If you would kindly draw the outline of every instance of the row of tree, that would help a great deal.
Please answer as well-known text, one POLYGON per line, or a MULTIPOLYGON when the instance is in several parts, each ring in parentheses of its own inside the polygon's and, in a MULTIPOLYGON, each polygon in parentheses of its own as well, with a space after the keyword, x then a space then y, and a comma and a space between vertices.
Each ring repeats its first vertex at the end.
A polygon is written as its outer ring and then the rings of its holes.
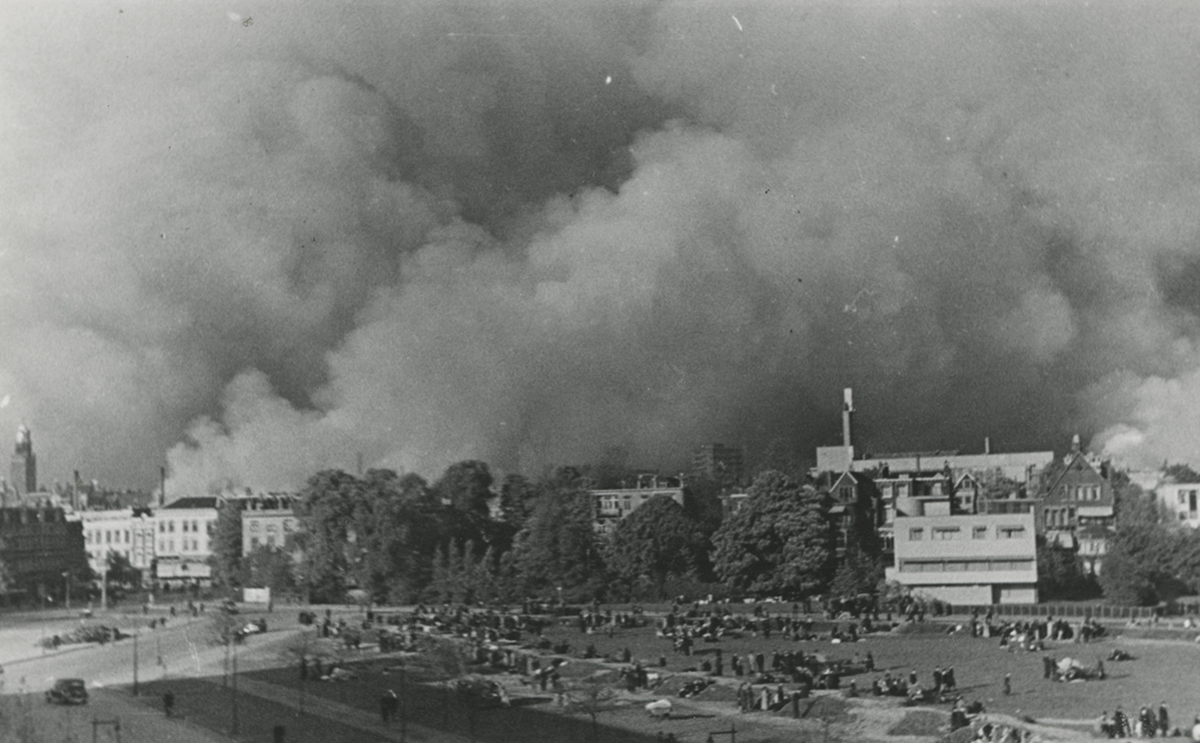
MULTIPOLYGON (((340 471, 322 471, 310 479, 295 506, 300 526, 282 551, 261 548, 243 559, 240 513, 222 508, 214 540, 214 578, 228 586, 267 585, 317 601, 341 601, 351 594, 379 603, 505 601, 543 597, 567 601, 652 599, 685 594, 809 596, 874 594, 883 587, 882 549, 873 521, 865 514, 842 521, 832 517, 829 493, 775 471, 762 472, 754 481, 741 508, 723 518, 715 483, 698 482, 686 488, 682 505, 666 495, 655 497, 618 522, 610 534, 597 533, 595 505, 589 492, 597 483, 596 472, 564 467, 536 481, 512 474, 497 485, 485 462, 465 461, 453 465, 433 484, 417 475, 374 469, 359 477, 340 471)), ((1038 541, 1040 589, 1044 600, 1104 597, 1115 603, 1147 604, 1179 595, 1200 586, 1200 533, 1174 524, 1152 498, 1124 479, 1117 483, 1118 523, 1098 578, 1086 571, 1075 549, 1038 541)))
POLYGON ((416 474, 399 475, 391 470, 370 470, 360 478, 342 471, 322 471, 310 479, 294 506, 300 525, 282 551, 262 548, 243 558, 240 514, 231 508, 220 511, 213 543, 215 580, 228 586, 269 585, 280 591, 296 591, 313 600, 341 600, 352 591, 375 602, 517 600, 534 595, 566 600, 657 598, 685 593, 815 595, 835 584, 850 594, 873 590, 882 573, 876 552, 865 554, 856 539, 838 571, 828 496, 772 470, 758 476, 742 509, 723 520, 716 483, 698 482, 686 489, 682 504, 667 496, 654 497, 618 523, 609 535, 595 529, 594 472, 564 467, 537 481, 511 474, 497 486, 485 462, 465 461, 453 465, 432 485, 416 474), (300 559, 290 569, 291 553, 300 559))

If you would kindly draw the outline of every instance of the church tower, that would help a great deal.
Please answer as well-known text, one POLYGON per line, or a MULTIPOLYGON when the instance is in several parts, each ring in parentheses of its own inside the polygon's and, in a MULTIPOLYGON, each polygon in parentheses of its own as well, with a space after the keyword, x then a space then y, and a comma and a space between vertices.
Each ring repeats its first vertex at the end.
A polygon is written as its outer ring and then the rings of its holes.
POLYGON ((37 490, 36 455, 33 453, 30 430, 22 423, 18 428, 17 432, 15 452, 11 460, 10 479, 12 487, 20 497, 37 490))

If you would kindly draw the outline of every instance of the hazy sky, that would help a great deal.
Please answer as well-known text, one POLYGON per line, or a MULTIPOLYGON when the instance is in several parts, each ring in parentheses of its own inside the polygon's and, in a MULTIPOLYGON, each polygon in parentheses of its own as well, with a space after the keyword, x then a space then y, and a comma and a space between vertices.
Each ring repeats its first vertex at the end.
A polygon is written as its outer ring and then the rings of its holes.
POLYGON ((177 494, 226 484, 290 488, 321 467, 392 466, 436 476, 447 463, 469 457, 529 473, 626 447, 634 464, 677 467, 684 452, 704 440, 803 451, 838 440, 841 387, 855 387, 859 450, 942 448, 1065 448, 1073 432, 1133 464, 1200 460, 1200 11, 1195 3, 484 2, 237 3, 8 1, 0 46, 0 432, 30 426, 44 482, 80 474, 116 485, 152 485, 166 462, 177 494))

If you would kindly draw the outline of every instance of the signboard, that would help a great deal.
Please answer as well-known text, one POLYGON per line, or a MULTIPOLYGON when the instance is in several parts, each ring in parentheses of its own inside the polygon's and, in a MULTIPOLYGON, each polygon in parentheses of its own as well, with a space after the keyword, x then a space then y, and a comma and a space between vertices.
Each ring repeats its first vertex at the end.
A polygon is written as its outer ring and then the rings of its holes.
POLYGON ((244 588, 244 602, 256 604, 269 604, 271 600, 270 593, 271 588, 244 588))

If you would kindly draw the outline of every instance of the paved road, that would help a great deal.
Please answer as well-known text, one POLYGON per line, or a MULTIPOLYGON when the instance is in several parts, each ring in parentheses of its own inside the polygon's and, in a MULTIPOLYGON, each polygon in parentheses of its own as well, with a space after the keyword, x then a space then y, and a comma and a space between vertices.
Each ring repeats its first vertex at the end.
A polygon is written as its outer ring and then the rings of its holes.
MULTIPOLYGON (((79 625, 77 618, 50 619, 39 626, 0 626, 0 659, 4 659, 3 690, 5 694, 23 693, 23 704, 43 730, 73 733, 79 741, 92 741, 92 720, 121 720, 121 742, 224 743, 233 739, 179 720, 167 720, 156 706, 134 700, 124 688, 133 682, 135 644, 132 638, 105 645, 75 645, 47 653, 35 644, 44 633, 54 634, 79 625), (83 677, 87 682, 92 701, 87 706, 68 708, 45 704, 41 693, 61 677, 83 677)), ((145 620, 135 617, 92 620, 138 632, 136 647, 139 682, 185 677, 201 678, 220 687, 226 648, 211 643, 210 621, 204 617, 189 621, 181 617, 162 628, 149 631, 145 620)), ((238 691, 351 727, 391 739, 431 743, 466 743, 466 738, 411 724, 402 729, 398 721, 385 727, 376 715, 312 695, 299 699, 295 690, 247 678, 239 673, 238 691)), ((279 665, 284 648, 301 632, 312 632, 276 616, 275 621, 290 628, 252 636, 237 650, 239 672, 279 665)), ((97 727, 97 742, 117 740, 111 726, 97 727)))

